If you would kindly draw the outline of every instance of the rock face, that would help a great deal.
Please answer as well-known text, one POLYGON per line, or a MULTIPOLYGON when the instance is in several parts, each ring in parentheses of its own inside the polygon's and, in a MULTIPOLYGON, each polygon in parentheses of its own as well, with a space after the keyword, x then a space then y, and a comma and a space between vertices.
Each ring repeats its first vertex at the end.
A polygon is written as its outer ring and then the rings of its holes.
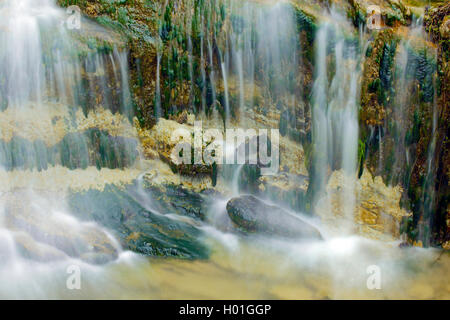
MULTIPOLYGON (((365 52, 359 118, 359 175, 366 166, 387 185, 400 185, 406 190, 402 194, 402 206, 414 214, 409 218, 408 237, 415 241, 420 234, 434 233, 430 244, 442 245, 450 240, 449 172, 448 113, 449 45, 449 3, 441 2, 385 0, 346 0, 336 2, 336 10, 346 13, 356 27, 367 23, 375 4, 379 9, 382 30, 374 32, 365 52), (440 120, 436 132, 435 172, 437 182, 427 181, 429 191, 423 187, 427 178, 428 150, 432 140, 432 116, 436 98, 440 120), (402 42, 414 44, 416 39, 407 39, 406 30, 418 16, 424 16, 424 29, 431 37, 434 44, 427 40, 420 46, 413 45, 402 53, 402 42), (408 87, 396 80, 399 58, 408 55, 408 87), (425 215, 424 203, 429 193, 434 209, 425 215), (404 92, 409 92, 408 103, 399 103, 404 92), (432 80, 435 72, 440 81, 432 80), (402 112, 396 113, 401 104, 402 112)), ((146 157, 150 159, 160 158, 168 164, 176 175, 211 177, 208 186, 216 184, 217 172, 216 167, 190 164, 176 165, 169 157, 174 145, 164 130, 170 127, 181 126, 183 122, 156 120, 158 99, 162 118, 170 118, 186 111, 197 113, 203 108, 210 116, 214 109, 224 116, 225 86, 220 76, 212 80, 208 75, 202 80, 202 74, 206 69, 221 74, 220 65, 203 58, 206 45, 200 50, 200 30, 228 34, 227 28, 236 26, 236 21, 246 22, 243 15, 223 16, 208 7, 209 2, 173 1, 156 0, 148 4, 144 1, 101 1, 87 0, 77 2, 83 12, 110 30, 114 30, 112 39, 88 23, 88 36, 79 39, 79 53, 93 50, 109 52, 115 46, 122 48, 125 44, 129 52, 128 64, 136 116, 142 128, 149 131, 140 135, 146 157), (190 11, 203 12, 200 19, 192 19, 190 11), (214 30, 198 24, 203 18, 214 30)), ((329 2, 318 0, 305 1, 291 0, 290 4, 294 10, 299 40, 302 49, 298 74, 304 75, 297 80, 303 89, 295 90, 298 96, 273 95, 260 81, 254 81, 252 90, 245 90, 243 97, 239 96, 240 87, 237 75, 232 72, 228 75, 228 92, 232 119, 250 118, 235 107, 241 98, 245 104, 254 105, 253 109, 247 111, 258 123, 267 127, 280 127, 283 134, 280 144, 281 168, 290 163, 297 164, 295 170, 289 170, 289 174, 306 175, 304 161, 308 169, 312 165, 315 154, 310 140, 311 112, 310 98, 314 75, 315 38, 316 30, 323 20, 322 13, 329 6, 329 2), (289 138, 303 144, 302 150, 282 142, 289 138)), ((308 193, 291 188, 290 178, 282 178, 277 181, 263 179, 259 185, 263 192, 275 194, 278 200, 289 200, 291 207, 311 209, 308 199, 315 186, 314 178, 310 180, 308 193)), ((384 233, 393 233, 384 227, 380 227, 380 209, 373 209, 368 199, 357 213, 363 225, 384 233)), ((217 55, 225 37, 219 37, 213 47, 211 61, 219 61, 217 55)), ((57 0, 61 6, 68 6, 71 1, 57 0)), ((74 159, 68 158, 69 167, 77 165, 74 159)), ((399 225, 394 217, 394 224, 382 222, 383 226, 399 225)), ((216 6, 220 11, 227 12, 224 7, 216 6)), ((388 221, 392 217, 383 213, 388 221)), ((258 74, 256 80, 266 75, 258 74)))
POLYGON ((322 239, 319 231, 301 219, 278 207, 269 205, 251 195, 231 199, 227 204, 227 212, 233 222, 238 229, 250 233, 262 233, 276 236, 294 238, 301 238, 322 239))
POLYGON ((66 257, 77 258, 89 263, 98 264, 103 264, 115 260, 118 256, 118 248, 106 233, 100 228, 94 225, 87 225, 82 223, 76 222, 67 215, 56 211, 46 210, 50 208, 47 203, 43 202, 38 205, 30 200, 30 195, 26 193, 7 194, 2 204, 5 208, 4 221, 5 227, 11 230, 17 244, 17 249, 22 256, 39 261, 60 260, 66 257))
POLYGON ((150 159, 158 157, 169 165, 173 171, 182 175, 188 175, 192 176, 199 175, 213 175, 213 168, 211 165, 201 164, 194 164, 194 158, 191 153, 190 159, 192 163, 176 163, 173 157, 174 149, 181 143, 187 143, 188 146, 193 146, 193 140, 189 141, 185 140, 189 137, 193 135, 194 127, 187 124, 181 124, 173 120, 159 119, 158 123, 150 130, 139 130, 140 137, 144 150, 145 156, 150 159), (180 133, 179 138, 174 134, 180 133))
MULTIPOLYGON (((450 103, 448 102, 450 89, 450 36, 449 31, 450 3, 447 2, 435 8, 429 10, 424 18, 425 27, 428 32, 437 46, 437 56, 439 75, 440 89, 439 87, 440 96, 438 100, 439 119, 439 125, 437 129, 436 149, 437 167, 437 178, 434 184, 435 190, 434 205, 436 208, 436 212, 430 221, 432 222, 430 226, 434 233, 435 237, 435 243, 441 243, 443 247, 449 248, 450 238, 450 142, 449 138, 450 124, 450 103)), ((427 220, 419 206, 415 206, 420 209, 414 211, 414 221, 418 221, 427 227, 427 220)), ((425 170, 418 166, 417 170, 416 180, 420 181, 425 170)), ((426 150, 426 141, 423 142, 424 150, 426 150)), ((420 194, 421 189, 417 189, 416 194, 420 194)))

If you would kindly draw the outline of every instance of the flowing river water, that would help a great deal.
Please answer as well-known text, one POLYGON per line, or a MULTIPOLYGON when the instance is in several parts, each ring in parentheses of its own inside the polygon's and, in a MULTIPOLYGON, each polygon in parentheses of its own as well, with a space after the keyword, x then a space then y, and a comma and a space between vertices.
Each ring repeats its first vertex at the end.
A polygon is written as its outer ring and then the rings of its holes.
MULTIPOLYGON (((209 207, 206 222, 161 211, 141 185, 143 175, 153 169, 152 163, 142 159, 137 133, 130 116, 132 111, 126 48, 120 45, 98 52, 82 41, 77 42, 61 23, 67 16, 52 0, 2 0, 0 4, 0 252, 0 298, 50 298, 77 299, 81 298, 188 299, 314 299, 387 298, 450 299, 450 256, 437 249, 399 246, 401 240, 380 241, 353 234, 352 222, 356 183, 352 175, 357 169, 358 128, 357 113, 364 41, 356 45, 345 37, 346 18, 334 13, 324 13, 326 20, 319 28, 315 42, 317 69, 314 76, 313 139, 318 142, 322 157, 316 158, 317 202, 323 209, 332 206, 331 200, 322 197, 326 182, 324 173, 333 162, 344 171, 345 189, 342 195, 344 218, 342 223, 332 226, 298 212, 294 213, 318 228, 324 236, 323 240, 283 240, 262 236, 242 236, 219 226, 227 219, 226 208, 227 198, 214 198, 209 207), (90 189, 105 193, 108 185, 130 185, 137 182, 138 190, 129 196, 139 207, 176 223, 185 223, 202 233, 197 238, 210 252, 209 258, 194 260, 146 257, 123 248, 117 232, 99 223, 82 219, 69 200, 71 194, 83 193, 90 189), (67 286, 69 266, 78 266, 81 272, 81 289, 72 291, 67 286), (379 288, 370 287, 374 270, 380 274, 379 288), (325 60, 329 50, 335 53, 335 67, 325 60), (109 255, 99 254, 99 247, 109 255), (336 68, 330 80, 331 68, 336 68)), ((295 33, 292 11, 278 2, 263 9, 249 1, 244 5, 230 7, 256 22, 243 32, 231 32, 219 55, 219 69, 201 72, 213 81, 213 85, 224 89, 225 124, 230 124, 232 109, 240 114, 238 125, 248 125, 253 120, 245 115, 253 106, 245 100, 246 93, 255 91, 255 82, 263 83, 266 99, 287 95, 291 104, 302 104, 300 93, 303 89, 292 84, 292 71, 302 62, 291 34, 295 33), (236 102, 229 99, 231 75, 239 98, 236 102), (262 70, 274 77, 256 80, 256 70, 262 70), (253 36, 261 40, 256 46, 252 46, 253 36)), ((229 198, 241 194, 239 186, 243 166, 237 165, 224 175, 229 176, 229 198)), ((216 39, 202 38, 202 59, 213 59, 211 45, 216 39)), ((102 33, 105 38, 113 35, 89 21, 84 32, 102 33)), ((157 80, 158 118, 161 111, 160 88, 160 58, 158 54, 157 80)))

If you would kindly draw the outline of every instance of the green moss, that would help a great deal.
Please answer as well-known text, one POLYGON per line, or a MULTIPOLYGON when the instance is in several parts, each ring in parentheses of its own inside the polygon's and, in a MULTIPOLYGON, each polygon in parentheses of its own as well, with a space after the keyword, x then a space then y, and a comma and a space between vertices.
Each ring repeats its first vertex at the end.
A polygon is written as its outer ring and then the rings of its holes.
POLYGON ((121 7, 117 9, 117 21, 123 25, 127 25, 133 20, 129 17, 128 12, 128 11, 126 7, 121 7))
POLYGON ((372 56, 373 50, 373 46, 370 44, 367 48, 366 52, 365 54, 367 58, 372 56))
POLYGON ((366 12, 359 7, 356 2, 352 4, 356 5, 350 9, 347 13, 348 18, 352 21, 354 26, 356 27, 363 26, 365 25, 367 20, 367 16, 366 12))
POLYGON ((258 165, 244 165, 241 172, 241 176, 239 178, 239 185, 240 191, 253 193, 258 192, 259 179, 261 176, 261 170, 258 165))
POLYGON ((405 143, 406 145, 410 145, 416 143, 418 143, 420 138, 420 131, 422 124, 421 118, 422 118, 420 111, 416 109, 414 112, 413 119, 413 124, 411 128, 406 132, 405 139, 405 143))
POLYGON ((308 43, 312 45, 314 41, 317 28, 317 25, 314 18, 296 6, 293 6, 297 23, 297 28, 299 32, 305 31, 307 37, 308 43))
POLYGON ((212 182, 212 186, 215 187, 217 183, 218 171, 216 162, 215 161, 212 165, 212 172, 211 176, 212 182))
POLYGON ((279 122, 279 131, 282 136, 284 136, 287 134, 288 130, 289 114, 287 110, 284 110, 281 114, 279 122))
POLYGON ((381 82, 380 78, 376 78, 376 79, 369 83, 368 87, 369 91, 370 92, 374 93, 378 93, 381 88, 381 82))
POLYGON ((83 132, 68 133, 57 145, 51 147, 47 147, 44 142, 39 140, 31 141, 15 136, 8 142, 0 140, 0 156, 3 166, 6 170, 23 169, 37 169, 38 171, 45 170, 50 165, 59 164, 70 169, 84 169, 90 166, 97 166, 98 169, 106 167, 111 169, 120 168, 124 168, 133 165, 137 157, 137 141, 129 138, 110 136, 107 132, 96 129, 90 129, 83 132))
POLYGON ((1 93, 0 91, 0 112, 1 112, 5 111, 8 107, 8 100, 6 98, 2 98, 1 93))
POLYGON ((384 174, 386 181, 390 182, 392 180, 393 176, 393 166, 395 162, 395 151, 393 147, 388 153, 388 154, 385 160, 384 167, 384 174))
POLYGON ((359 179, 362 175, 364 168, 364 163, 366 155, 366 145, 364 141, 360 139, 359 138, 358 145, 358 160, 359 166, 358 175, 359 179))
POLYGON ((392 70, 393 60, 395 56, 396 49, 397 43, 396 41, 392 41, 389 43, 385 43, 381 54, 380 63, 379 75, 383 89, 388 90, 392 87, 391 83, 392 79, 392 70))

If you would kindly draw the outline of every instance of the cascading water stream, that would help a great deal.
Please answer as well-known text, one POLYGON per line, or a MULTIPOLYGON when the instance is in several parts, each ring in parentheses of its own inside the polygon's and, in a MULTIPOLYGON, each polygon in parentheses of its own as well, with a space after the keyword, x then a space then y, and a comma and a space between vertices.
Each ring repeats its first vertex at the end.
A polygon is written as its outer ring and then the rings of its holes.
POLYGON ((391 73, 384 71, 386 75, 383 79, 386 92, 392 97, 392 116, 385 120, 385 131, 378 130, 379 150, 380 155, 378 169, 380 173, 387 169, 388 173, 387 178, 389 183, 395 184, 401 181, 407 181, 407 188, 417 161, 414 157, 417 148, 419 131, 422 125, 427 125, 430 133, 424 166, 425 174, 421 184, 422 190, 419 197, 420 201, 417 210, 423 213, 419 229, 419 237, 425 245, 429 245, 430 239, 430 232, 429 227, 431 217, 435 209, 435 197, 436 165, 435 161, 437 120, 437 103, 438 97, 436 91, 438 86, 435 77, 436 71, 437 53, 435 47, 427 45, 428 37, 423 27, 423 16, 414 19, 410 27, 406 30, 405 35, 400 41, 388 44, 388 48, 392 51, 393 69, 391 73), (391 136, 395 144, 394 150, 388 154, 388 149, 383 151, 382 139, 385 139, 384 135, 391 136), (423 123, 423 113, 429 113, 429 123, 423 123), (390 82, 392 82, 393 89, 389 88, 390 82))
POLYGON ((221 64, 221 68, 224 86, 225 104, 225 123, 228 123, 230 119, 230 108, 229 97, 228 84, 227 69, 224 61, 221 64))
MULTIPOLYGON (((0 208, 2 235, 8 238, 8 248, 0 252, 14 252, 10 259, 18 265, 27 266, 26 258, 42 261, 68 261, 76 259, 91 263, 102 263, 116 258, 121 251, 120 245, 104 228, 92 222, 85 222, 71 216, 65 198, 69 188, 90 188, 105 176, 104 168, 112 169, 132 166, 136 157, 136 142, 129 119, 132 111, 128 80, 127 54, 116 47, 104 51, 89 50, 81 56, 84 44, 75 39, 65 24, 68 17, 53 1, 41 0, 9 0, 0 2, 0 81, 3 85, 0 91, 0 103, 2 107, 0 114, 0 173, 4 182, 1 188, 0 208), (112 254, 104 256, 92 245, 92 241, 102 241, 112 254)), ((87 30, 106 37, 102 29, 83 21, 87 30)))
POLYGON ((161 117, 161 101, 160 82, 160 66, 161 56, 159 52, 158 51, 157 58, 157 69, 156 82, 155 101, 155 114, 156 112, 155 118, 157 119, 161 117))
MULTIPOLYGON (((286 91, 291 95, 301 95, 301 88, 294 84, 298 65, 298 50, 299 46, 294 13, 291 7, 282 1, 266 4, 250 1, 225 0, 202 3, 195 6, 194 16, 189 16, 186 29, 188 42, 188 48, 198 33, 199 41, 200 69, 202 97, 201 101, 203 111, 209 113, 210 107, 219 107, 216 102, 220 102, 225 123, 232 127, 235 120, 246 125, 246 113, 254 107, 253 99, 256 81, 262 88, 264 97, 271 100, 272 104, 277 104, 286 91), (230 17, 224 32, 220 33, 215 27, 223 22, 224 14, 230 17), (229 12, 221 12, 222 4, 229 12), (236 95, 238 99, 232 99, 231 95, 236 95)), ((291 101, 282 102, 291 105, 291 101)))
MULTIPOLYGON (((433 77, 433 97, 432 108, 430 141, 431 140, 427 154, 426 165, 426 173, 423 190, 422 197, 421 196, 424 210, 424 218, 425 226, 429 226, 433 213, 436 209, 436 194, 435 183, 437 175, 435 159, 436 155, 436 146, 438 123, 437 88, 435 75, 433 77)), ((431 234, 428 227, 424 227, 420 229, 420 237, 425 240, 425 245, 430 245, 431 239, 431 234)), ((437 62, 437 52, 435 52, 435 59, 437 62)))
POLYGON ((325 23, 318 29, 316 44, 316 71, 313 92, 313 109, 312 113, 313 129, 313 141, 315 145, 315 162, 313 177, 317 186, 314 203, 322 199, 322 204, 331 212, 331 205, 324 196, 330 170, 343 169, 343 175, 341 204, 343 208, 344 224, 340 230, 345 234, 351 232, 353 221, 355 202, 355 186, 357 163, 358 138, 359 132, 358 123, 359 85, 361 74, 361 53, 356 40, 352 42, 347 39, 343 33, 347 22, 337 14, 333 13, 330 18, 330 22, 325 23), (329 63, 328 56, 331 52, 334 64, 329 63), (334 76, 329 80, 330 68, 334 76))
MULTIPOLYGON (((242 2, 233 0, 224 2, 229 11, 230 20, 226 32, 218 37, 213 37, 214 41, 208 41, 209 60, 211 71, 210 76, 213 104, 218 99, 223 109, 225 127, 239 127, 246 129, 255 125, 254 108, 259 105, 261 101, 255 101, 255 94, 257 90, 268 104, 277 105, 287 110, 294 110, 300 101, 302 91, 296 80, 299 67, 297 58, 300 54, 295 18, 292 8, 285 3, 277 1, 270 4, 262 4, 251 1, 242 2), (214 65, 213 52, 213 44, 218 50, 217 65, 214 65), (218 71, 222 78, 220 83, 214 77, 214 69, 218 71)), ((239 183, 239 176, 243 166, 234 165, 231 171, 226 169, 225 175, 230 175, 230 180, 234 180, 233 186, 239 183)), ((215 33, 214 28, 213 31, 205 31, 215 33)))
MULTIPOLYGON (((394 85, 395 91, 393 112, 397 126, 398 136, 396 137, 395 162, 393 166, 395 171, 394 176, 398 175, 404 166, 405 161, 408 166, 412 165, 408 160, 409 147, 404 144, 407 139, 407 121, 411 107, 415 102, 416 97, 404 88, 410 88, 414 86, 414 74, 419 66, 417 59, 412 53, 411 50, 417 43, 426 39, 422 25, 423 20, 422 16, 414 21, 409 28, 407 37, 401 40, 395 53, 395 62, 394 85)), ((383 158, 381 142, 381 130, 379 131, 380 149, 380 165, 382 168, 384 163, 383 158)), ((427 72, 432 71, 427 69, 427 72)), ((417 45, 422 46, 422 44, 417 45)))

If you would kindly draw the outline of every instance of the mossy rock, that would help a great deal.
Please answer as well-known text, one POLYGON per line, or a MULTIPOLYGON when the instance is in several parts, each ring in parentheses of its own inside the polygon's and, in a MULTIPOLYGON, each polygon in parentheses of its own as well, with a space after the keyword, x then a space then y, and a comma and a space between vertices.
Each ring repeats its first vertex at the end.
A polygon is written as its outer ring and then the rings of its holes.
MULTIPOLYGON (((109 184, 103 191, 95 190, 79 193, 74 192, 69 195, 68 201, 72 214, 84 221, 93 221, 111 230, 119 239, 124 248, 147 256, 164 257, 174 257, 186 259, 199 259, 208 258, 209 250, 201 240, 203 233, 200 229, 190 224, 165 215, 171 211, 161 213, 148 208, 142 201, 136 198, 139 185, 135 184, 124 189, 109 184)), ((179 209, 185 206, 188 199, 184 202, 179 202, 180 206, 171 206, 179 209)), ((151 195, 152 190, 144 191, 151 195)), ((177 197, 168 196, 172 200, 177 197)), ((152 199, 157 202, 162 199, 152 199)), ((165 203, 163 207, 169 204, 165 203)))
POLYGON ((286 238, 295 238, 318 239, 322 238, 320 232, 312 226, 298 217, 278 207, 267 204, 253 196, 249 195, 231 199, 227 204, 227 211, 229 216, 236 227, 241 231, 252 234, 257 233, 286 238))
POLYGON ((0 163, 4 169, 8 170, 21 169, 35 169, 39 171, 45 170, 50 166, 58 164, 71 169, 84 169, 90 166, 95 166, 98 168, 122 169, 133 165, 138 157, 137 147, 138 143, 136 139, 111 135, 105 131, 96 128, 92 128, 83 132, 75 132, 69 133, 57 144, 49 147, 41 140, 30 141, 21 137, 15 136, 9 141, 0 140, 0 163))

